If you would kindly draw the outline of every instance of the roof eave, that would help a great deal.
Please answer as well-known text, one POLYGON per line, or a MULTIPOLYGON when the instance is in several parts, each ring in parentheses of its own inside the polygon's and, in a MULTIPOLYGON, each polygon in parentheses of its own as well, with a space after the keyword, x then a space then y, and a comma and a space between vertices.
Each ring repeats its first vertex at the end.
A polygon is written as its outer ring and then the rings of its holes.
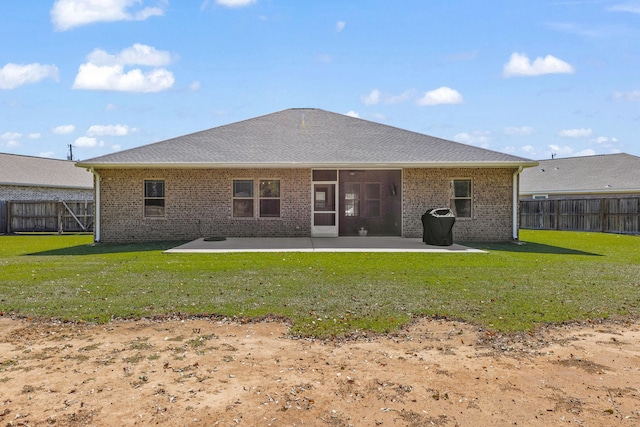
POLYGON ((531 161, 471 161, 469 162, 344 162, 311 163, 303 162, 222 163, 213 162, 161 163, 76 163, 76 167, 100 169, 223 169, 248 169, 257 168, 280 169, 334 168, 339 169, 390 168, 517 168, 521 167, 525 168, 537 166, 539 162, 531 161))
POLYGON ((572 190, 521 190, 519 194, 525 196, 542 195, 589 195, 612 194, 640 194, 640 188, 621 188, 619 189, 594 189, 572 190))
POLYGON ((8 186, 25 187, 35 187, 48 188, 63 189, 86 190, 92 190, 94 185, 88 186, 78 186, 59 184, 32 183, 7 182, 0 182, 0 185, 8 186))

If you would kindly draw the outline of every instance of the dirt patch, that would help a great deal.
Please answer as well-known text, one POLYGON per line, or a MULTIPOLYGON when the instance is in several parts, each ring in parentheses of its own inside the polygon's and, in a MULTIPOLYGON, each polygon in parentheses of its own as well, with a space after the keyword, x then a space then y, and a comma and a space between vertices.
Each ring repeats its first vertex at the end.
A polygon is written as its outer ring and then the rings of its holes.
POLYGON ((548 327, 531 334, 497 335, 463 323, 424 319, 391 336, 360 337, 349 341, 315 341, 288 337, 286 324, 271 322, 242 324, 217 320, 187 320, 119 322, 103 325, 59 324, 0 318, 0 425, 8 426, 121 426, 125 425, 194 426, 424 426, 511 425, 543 426, 556 425, 615 426, 640 424, 640 323, 628 322, 548 327))

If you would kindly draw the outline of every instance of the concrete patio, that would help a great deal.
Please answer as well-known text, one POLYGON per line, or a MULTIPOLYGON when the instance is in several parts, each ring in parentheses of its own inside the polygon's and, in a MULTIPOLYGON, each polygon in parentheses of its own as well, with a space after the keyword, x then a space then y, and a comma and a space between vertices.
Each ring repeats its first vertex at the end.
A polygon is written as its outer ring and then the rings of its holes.
POLYGON ((325 238, 297 237, 295 238, 227 238, 223 240, 207 240, 201 238, 168 250, 164 253, 227 253, 250 252, 399 252, 446 253, 485 253, 485 251, 456 244, 449 246, 437 246, 427 245, 419 238, 385 237, 347 237, 325 238))

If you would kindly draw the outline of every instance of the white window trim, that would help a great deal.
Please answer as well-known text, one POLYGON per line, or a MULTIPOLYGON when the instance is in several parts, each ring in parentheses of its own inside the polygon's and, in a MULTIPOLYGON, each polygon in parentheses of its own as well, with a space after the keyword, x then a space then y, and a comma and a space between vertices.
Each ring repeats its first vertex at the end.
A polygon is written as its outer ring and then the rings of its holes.
POLYGON ((257 200, 255 214, 258 219, 263 220, 277 220, 282 219, 282 199, 283 189, 282 184, 283 180, 280 178, 273 177, 271 178, 258 178, 256 185, 258 190, 254 192, 257 200), (279 216, 268 216, 262 217, 260 214, 260 200, 280 200, 279 216), (279 181, 279 197, 260 197, 260 181, 279 181))
POLYGON ((276 177, 272 177, 266 178, 262 177, 258 178, 248 177, 235 177, 231 179, 230 189, 231 195, 231 219, 236 220, 280 220, 283 218, 282 213, 283 185, 283 179, 276 177), (279 216, 274 216, 264 217, 260 216, 260 200, 264 200, 280 200, 280 212, 279 216), (280 181, 280 197, 260 197, 260 181, 280 181), (233 206, 234 200, 252 200, 253 208, 253 216, 239 217, 234 216, 234 211, 233 206), (252 181, 253 191, 253 197, 234 197, 234 181, 252 181))
POLYGON ((167 217, 167 191, 166 178, 143 178, 142 193, 143 202, 142 205, 142 218, 145 220, 165 220, 167 217), (146 211, 146 199, 163 199, 164 203, 163 216, 147 216, 145 211, 146 211), (146 185, 147 181, 163 181, 163 188, 164 196, 161 198, 146 197, 146 185))
POLYGON ((467 177, 456 177, 450 179, 450 184, 452 193, 450 199, 449 204, 453 200, 470 200, 470 215, 463 217, 458 217, 456 211, 456 220, 470 220, 474 219, 474 182, 473 178, 467 177), (455 197, 454 181, 470 181, 471 186, 470 191, 470 197, 455 197))

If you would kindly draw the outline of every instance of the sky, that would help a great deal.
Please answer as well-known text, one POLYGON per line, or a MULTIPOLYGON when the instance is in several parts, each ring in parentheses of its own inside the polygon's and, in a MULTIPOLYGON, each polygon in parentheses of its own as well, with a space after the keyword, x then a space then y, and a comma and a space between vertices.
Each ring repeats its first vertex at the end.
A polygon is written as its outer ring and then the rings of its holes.
POLYGON ((640 156, 640 0, 136 0, 4 0, 0 2, 0 152, 65 159, 71 144, 74 160, 83 160, 291 108, 317 108, 535 160, 624 152, 640 156))

